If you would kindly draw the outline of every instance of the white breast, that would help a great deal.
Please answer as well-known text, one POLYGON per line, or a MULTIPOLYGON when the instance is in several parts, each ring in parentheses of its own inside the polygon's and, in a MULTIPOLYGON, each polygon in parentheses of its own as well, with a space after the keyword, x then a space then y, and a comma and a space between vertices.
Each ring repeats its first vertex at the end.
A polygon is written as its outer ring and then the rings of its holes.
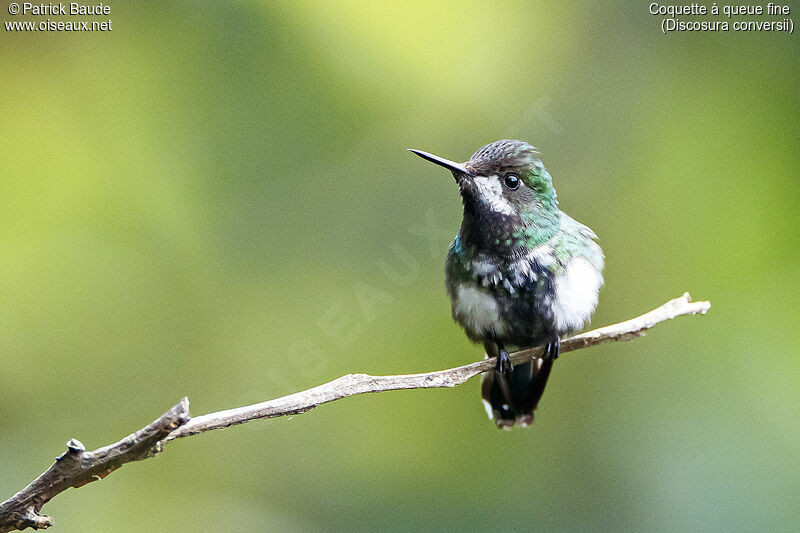
POLYGON ((466 329, 478 336, 501 335, 506 332, 505 321, 501 319, 499 307, 494 297, 490 294, 474 286, 468 285, 460 285, 456 288, 453 306, 454 318, 466 329))
POLYGON ((564 271, 554 279, 554 298, 552 307, 555 325, 558 331, 563 332, 581 329, 586 323, 597 304, 599 287, 603 284, 603 279, 599 271, 583 257, 574 257, 567 265, 564 271))

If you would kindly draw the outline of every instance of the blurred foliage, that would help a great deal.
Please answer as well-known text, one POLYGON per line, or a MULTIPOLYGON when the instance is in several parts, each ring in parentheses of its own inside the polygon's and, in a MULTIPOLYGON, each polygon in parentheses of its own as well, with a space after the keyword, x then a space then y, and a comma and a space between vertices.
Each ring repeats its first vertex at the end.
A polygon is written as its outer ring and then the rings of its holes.
POLYGON ((45 508, 61 531, 525 529, 564 530, 789 530, 800 522, 800 380, 798 212, 800 208, 800 57, 797 36, 781 33, 662 33, 644 4, 596 2, 240 2, 202 3, 112 2, 112 33, 0 33, 3 140, 0 151, 0 499, 12 495, 46 467, 71 436, 95 448, 142 426, 187 394, 197 414, 285 395, 352 371, 395 373, 446 368, 483 355, 452 322, 443 288, 443 257, 461 218, 458 195, 447 174, 402 150, 412 146, 464 161, 477 147, 502 137, 524 138, 541 148, 565 210, 597 231, 607 256, 606 283, 594 321, 597 326, 630 318, 686 291, 714 303, 708 316, 665 323, 641 341, 599 347, 560 358, 532 429, 504 434, 484 418, 476 381, 453 390, 400 392, 345 400, 294 418, 257 423, 172 443, 165 454, 58 497, 45 508), (376 307, 363 305, 365 291, 382 302, 376 307))

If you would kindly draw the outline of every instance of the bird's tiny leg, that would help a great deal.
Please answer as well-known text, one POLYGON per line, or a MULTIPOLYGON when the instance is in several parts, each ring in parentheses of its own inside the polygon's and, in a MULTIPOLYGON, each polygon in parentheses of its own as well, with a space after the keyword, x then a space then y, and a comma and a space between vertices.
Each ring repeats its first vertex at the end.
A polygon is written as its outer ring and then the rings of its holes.
POLYGON ((553 360, 558 359, 560 352, 561 340, 559 334, 554 334, 545 346, 545 351, 543 355, 543 359, 553 360))
POLYGON ((513 369, 510 357, 508 353, 505 349, 502 343, 498 343, 499 352, 498 356, 498 360, 497 369, 501 374, 506 375, 510 374, 513 369))

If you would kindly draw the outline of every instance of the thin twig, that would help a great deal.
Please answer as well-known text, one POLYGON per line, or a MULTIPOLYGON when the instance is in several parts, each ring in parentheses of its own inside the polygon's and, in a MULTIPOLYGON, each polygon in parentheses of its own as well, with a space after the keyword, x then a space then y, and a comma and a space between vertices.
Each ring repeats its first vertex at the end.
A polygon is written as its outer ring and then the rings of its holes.
MULTIPOLYGON (((377 376, 365 374, 349 374, 314 388, 265 402, 190 418, 188 398, 184 399, 151 424, 116 443, 88 452, 79 441, 72 439, 67 443, 67 451, 57 458, 55 463, 26 487, 0 505, 0 533, 32 527, 36 529, 50 527, 52 518, 39 514, 43 505, 70 487, 79 487, 93 481, 99 480, 126 463, 151 457, 162 450, 164 442, 259 419, 272 418, 303 413, 319 405, 354 395, 404 389, 454 387, 496 366, 496 359, 484 360, 445 370, 416 374, 377 376)), ((597 329, 563 340, 560 347, 563 353, 608 342, 630 340, 643 335, 656 324, 682 315, 705 314, 711 306, 708 301, 692 302, 689 293, 682 295, 645 314, 627 321, 597 329)), ((536 347, 511 354, 512 363, 520 363, 543 354, 543 347, 536 347)))

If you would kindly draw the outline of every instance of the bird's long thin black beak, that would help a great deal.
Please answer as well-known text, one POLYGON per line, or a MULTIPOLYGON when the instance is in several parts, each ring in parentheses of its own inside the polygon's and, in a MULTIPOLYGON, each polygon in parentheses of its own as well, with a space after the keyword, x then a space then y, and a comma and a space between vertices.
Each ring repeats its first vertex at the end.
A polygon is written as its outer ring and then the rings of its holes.
POLYGON ((463 164, 452 161, 421 150, 413 149, 408 149, 408 150, 424 159, 453 171, 457 171, 465 174, 469 174, 469 172, 463 164))

